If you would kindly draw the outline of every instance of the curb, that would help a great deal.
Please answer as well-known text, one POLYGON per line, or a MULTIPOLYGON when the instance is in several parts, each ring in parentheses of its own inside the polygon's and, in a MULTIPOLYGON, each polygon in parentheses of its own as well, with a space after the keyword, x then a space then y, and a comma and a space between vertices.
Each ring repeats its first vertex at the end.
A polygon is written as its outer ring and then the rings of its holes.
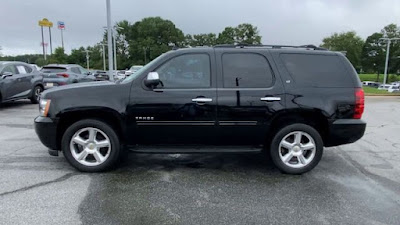
POLYGON ((400 97, 400 94, 377 94, 365 93, 365 96, 376 96, 391 97, 400 97))

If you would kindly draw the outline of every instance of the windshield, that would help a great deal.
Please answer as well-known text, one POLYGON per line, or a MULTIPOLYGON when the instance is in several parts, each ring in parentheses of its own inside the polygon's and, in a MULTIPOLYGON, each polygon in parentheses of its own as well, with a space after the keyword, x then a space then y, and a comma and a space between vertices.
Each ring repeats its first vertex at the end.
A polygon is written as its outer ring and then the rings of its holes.
POLYGON ((162 54, 155 59, 153 60, 152 61, 141 68, 136 72, 132 74, 121 82, 122 83, 127 83, 135 79, 135 78, 140 76, 143 72, 144 71, 145 71, 152 66, 157 62, 158 62, 161 57, 165 55, 163 54, 162 54))

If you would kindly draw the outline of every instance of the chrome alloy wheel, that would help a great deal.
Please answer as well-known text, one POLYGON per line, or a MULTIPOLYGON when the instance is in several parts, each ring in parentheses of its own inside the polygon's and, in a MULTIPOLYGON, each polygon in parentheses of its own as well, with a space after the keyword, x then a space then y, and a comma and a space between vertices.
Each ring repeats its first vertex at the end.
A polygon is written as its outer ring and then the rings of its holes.
POLYGON ((97 166, 105 162, 108 158, 112 149, 110 140, 108 136, 104 132, 99 129, 91 127, 87 127, 79 130, 73 135, 70 141, 70 150, 72 155, 76 161, 83 165, 88 166, 97 166))
POLYGON ((315 156, 316 152, 316 145, 314 139, 308 134, 302 131, 294 131, 285 136, 281 141, 279 145, 279 156, 283 163, 288 166, 294 168, 302 168, 306 166, 311 163, 315 156))
POLYGON ((42 89, 40 88, 36 88, 35 91, 34 95, 36 96, 34 96, 36 100, 37 101, 39 102, 40 100, 40 95, 42 91, 42 89))

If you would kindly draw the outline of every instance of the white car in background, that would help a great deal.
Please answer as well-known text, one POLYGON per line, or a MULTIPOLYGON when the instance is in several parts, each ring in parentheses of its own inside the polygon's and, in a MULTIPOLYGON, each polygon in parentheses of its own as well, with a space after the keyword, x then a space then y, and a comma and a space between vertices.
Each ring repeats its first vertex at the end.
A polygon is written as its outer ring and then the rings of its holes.
POLYGON ((32 67, 37 68, 35 69, 39 71, 43 68, 41 67, 40 67, 36 64, 30 64, 32 67))
POLYGON ((378 88, 378 90, 387 90, 394 85, 385 84, 387 85, 380 85, 378 88))
POLYGON ((114 74, 114 79, 117 80, 125 79, 126 75, 125 76, 125 72, 120 71, 116 71, 114 74))
POLYGON ((400 92, 400 84, 398 85, 392 85, 390 88, 389 86, 388 92, 393 93, 400 92))
POLYGON ((131 76, 129 75, 133 74, 142 68, 144 67, 141 65, 135 65, 133 66, 129 69, 130 70, 125 71, 125 75, 127 76, 131 76))

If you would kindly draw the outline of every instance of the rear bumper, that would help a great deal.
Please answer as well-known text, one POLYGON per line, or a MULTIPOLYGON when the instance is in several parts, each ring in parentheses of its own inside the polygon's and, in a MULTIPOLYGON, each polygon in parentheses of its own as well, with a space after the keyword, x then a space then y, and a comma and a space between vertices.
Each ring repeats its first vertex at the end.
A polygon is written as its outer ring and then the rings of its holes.
POLYGON ((43 82, 45 89, 49 89, 50 88, 59 86, 66 85, 72 82, 67 78, 45 78, 44 77, 43 82))
POLYGON ((47 117, 42 117, 40 116, 35 118, 34 122, 35 130, 39 138, 43 145, 44 145, 50 149, 54 150, 58 150, 57 143, 57 122, 47 117))
POLYGON ((330 124, 329 129, 329 134, 325 141, 325 146, 327 147, 340 145, 345 144, 352 143, 362 138, 364 134, 366 127, 366 122, 360 119, 338 119, 340 120, 336 120, 330 124))

